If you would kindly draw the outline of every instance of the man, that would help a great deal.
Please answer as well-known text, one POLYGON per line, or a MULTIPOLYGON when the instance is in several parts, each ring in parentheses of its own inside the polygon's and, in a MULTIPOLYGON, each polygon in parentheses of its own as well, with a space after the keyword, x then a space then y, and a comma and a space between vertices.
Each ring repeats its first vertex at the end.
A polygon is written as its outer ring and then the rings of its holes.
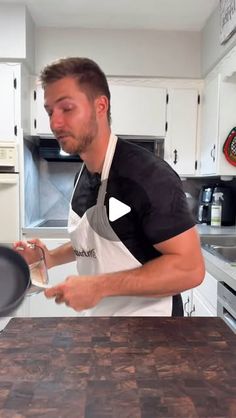
MULTIPOLYGON (((64 282, 44 291, 47 298, 55 298, 56 303, 64 303, 76 310, 88 315, 168 316, 182 315, 182 302, 179 293, 200 284, 204 276, 204 265, 199 242, 199 238, 188 210, 180 179, 166 162, 137 146, 121 140, 111 133, 110 122, 110 93, 105 75, 94 61, 86 58, 66 58, 48 66, 41 72, 41 80, 45 95, 45 108, 49 116, 51 129, 63 150, 71 154, 79 154, 84 163, 76 181, 69 214, 68 226, 71 242, 49 252, 40 240, 32 240, 44 248, 48 268, 77 259, 78 275, 70 276, 64 282), (109 220, 109 200, 112 196, 131 207, 130 212, 113 222, 109 220)), ((25 255, 30 251, 24 242, 25 255)))

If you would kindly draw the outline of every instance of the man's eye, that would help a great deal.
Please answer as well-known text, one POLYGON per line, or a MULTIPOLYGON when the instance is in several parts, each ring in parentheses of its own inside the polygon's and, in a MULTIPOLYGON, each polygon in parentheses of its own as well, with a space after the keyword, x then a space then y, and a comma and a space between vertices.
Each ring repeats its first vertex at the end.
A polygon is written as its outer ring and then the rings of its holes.
POLYGON ((72 110, 73 109, 70 105, 70 107, 67 107, 63 108, 63 112, 68 112, 72 110))

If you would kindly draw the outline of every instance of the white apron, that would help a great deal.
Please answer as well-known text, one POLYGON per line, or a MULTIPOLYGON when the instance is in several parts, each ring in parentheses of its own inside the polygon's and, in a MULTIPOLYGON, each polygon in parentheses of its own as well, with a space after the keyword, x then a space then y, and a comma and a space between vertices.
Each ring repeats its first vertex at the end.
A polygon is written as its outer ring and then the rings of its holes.
MULTIPOLYGON (((75 251, 77 262, 78 275, 93 275, 111 272, 122 271, 135 268, 140 267, 141 263, 136 259, 119 239, 112 229, 107 216, 106 208, 104 204, 107 182, 111 165, 117 142, 117 136, 111 135, 109 141, 101 177, 101 184, 98 194, 97 204, 87 210, 81 218, 72 209, 72 200, 71 198, 68 225, 68 230, 73 247, 75 251), (100 236, 90 225, 98 225, 100 236), (113 240, 109 239, 113 235, 116 238, 113 240), (108 239, 104 238, 108 235, 108 239)), ((113 296, 102 299, 94 308, 82 312, 86 316, 171 316, 172 308, 172 297, 154 298, 150 297, 130 296, 113 296)), ((74 189, 76 189, 83 167, 82 167, 74 189)))

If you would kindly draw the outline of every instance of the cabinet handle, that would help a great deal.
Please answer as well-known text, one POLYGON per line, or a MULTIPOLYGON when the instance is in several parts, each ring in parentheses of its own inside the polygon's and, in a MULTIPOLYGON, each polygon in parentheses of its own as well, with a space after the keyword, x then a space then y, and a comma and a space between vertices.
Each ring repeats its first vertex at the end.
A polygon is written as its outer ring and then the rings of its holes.
POLYGON ((214 163, 215 161, 215 151, 216 147, 214 143, 213 149, 212 147, 211 152, 210 154, 213 160, 214 163))
POLYGON ((174 153, 174 159, 173 163, 176 164, 177 162, 177 151, 175 148, 174 153))
POLYGON ((190 311, 189 316, 192 316, 192 313, 196 312, 195 311, 195 305, 193 305, 193 309, 190 311))
POLYGON ((187 310, 187 305, 189 304, 190 300, 190 298, 188 297, 186 302, 184 304, 184 309, 183 307, 185 314, 186 312, 187 316, 190 316, 189 312, 187 310))

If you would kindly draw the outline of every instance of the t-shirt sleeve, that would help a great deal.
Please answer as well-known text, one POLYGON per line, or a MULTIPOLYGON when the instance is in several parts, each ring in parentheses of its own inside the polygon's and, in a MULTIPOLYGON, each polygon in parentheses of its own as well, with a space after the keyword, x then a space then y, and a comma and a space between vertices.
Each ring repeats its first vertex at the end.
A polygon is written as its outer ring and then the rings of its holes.
POLYGON ((179 177, 170 166, 163 162, 160 171, 160 167, 152 169, 147 181, 144 184, 146 196, 146 204, 142 207, 140 220, 144 234, 153 245, 169 239, 181 233, 194 226, 195 222, 190 212, 187 202, 185 194, 182 187, 182 183, 179 177))

